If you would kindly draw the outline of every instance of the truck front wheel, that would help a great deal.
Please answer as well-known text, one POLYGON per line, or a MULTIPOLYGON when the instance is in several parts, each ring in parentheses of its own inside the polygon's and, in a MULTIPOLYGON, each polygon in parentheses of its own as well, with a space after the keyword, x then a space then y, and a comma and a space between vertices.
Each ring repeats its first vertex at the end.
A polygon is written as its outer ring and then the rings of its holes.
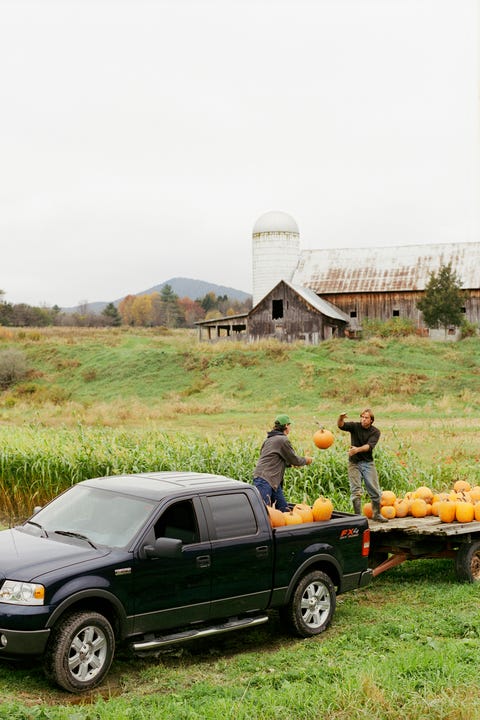
POLYGON ((282 611, 282 617, 299 637, 310 637, 321 633, 327 628, 331 621, 336 607, 336 595, 334 586, 329 576, 320 571, 312 571, 301 578, 296 586, 289 603, 282 611))
POLYGON ((480 541, 476 541, 471 543, 462 543, 457 552, 455 562, 455 568, 457 577, 460 581, 473 583, 474 582, 480 582, 480 541))
POLYGON ((71 614, 59 622, 52 631, 45 656, 45 672, 48 678, 54 681, 63 688, 71 692, 81 692, 90 690, 101 682, 109 670, 113 657, 115 646, 114 634, 111 625, 105 617, 99 613, 86 611, 71 614))

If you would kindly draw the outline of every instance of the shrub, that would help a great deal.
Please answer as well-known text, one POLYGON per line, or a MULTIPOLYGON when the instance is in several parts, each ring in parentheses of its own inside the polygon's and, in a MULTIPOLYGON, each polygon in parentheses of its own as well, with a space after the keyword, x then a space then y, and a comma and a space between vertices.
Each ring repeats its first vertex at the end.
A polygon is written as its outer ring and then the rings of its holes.
POLYGON ((4 390, 25 378, 27 374, 27 363, 25 355, 20 351, 13 349, 8 349, 0 352, 0 388, 4 390))
POLYGON ((461 339, 469 337, 473 337, 477 336, 479 328, 477 324, 469 321, 463 318, 460 328, 461 334, 461 339))
POLYGON ((406 318, 400 318, 396 317, 385 321, 370 319, 365 319, 362 324, 362 334, 364 338, 369 338, 373 336, 377 336, 385 338, 392 337, 404 337, 416 334, 416 328, 414 322, 406 318))

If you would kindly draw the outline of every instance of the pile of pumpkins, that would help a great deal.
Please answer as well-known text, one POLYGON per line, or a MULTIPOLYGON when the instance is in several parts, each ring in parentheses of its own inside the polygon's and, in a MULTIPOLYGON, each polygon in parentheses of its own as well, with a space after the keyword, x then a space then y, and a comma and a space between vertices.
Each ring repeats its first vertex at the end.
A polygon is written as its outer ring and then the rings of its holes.
MULTIPOLYGON (((475 520, 480 521, 480 485, 472 487, 467 481, 457 479, 451 491, 447 492, 434 493, 430 488, 423 486, 412 492, 407 492, 403 498, 398 498, 392 491, 386 490, 382 492, 381 505, 381 513, 386 519, 400 518, 410 516, 421 518, 432 515, 436 516, 443 522, 450 523, 455 521, 463 523, 471 522, 475 520)), ((371 503, 364 503, 363 508, 363 514, 370 518, 372 517, 372 508, 371 503)))
POLYGON ((327 498, 321 496, 315 500, 312 506, 305 503, 294 504, 293 508, 283 512, 271 506, 267 506, 267 511, 269 515, 270 521, 272 527, 278 527, 309 522, 330 520, 333 510, 333 503, 327 498))

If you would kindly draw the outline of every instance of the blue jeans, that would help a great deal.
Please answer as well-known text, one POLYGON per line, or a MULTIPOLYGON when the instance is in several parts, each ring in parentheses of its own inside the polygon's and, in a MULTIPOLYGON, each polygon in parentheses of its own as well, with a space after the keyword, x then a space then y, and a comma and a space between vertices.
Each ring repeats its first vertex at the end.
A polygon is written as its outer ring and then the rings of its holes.
POLYGON ((374 463, 370 461, 360 461, 356 463, 352 462, 348 462, 348 475, 350 486, 351 497, 352 503, 356 498, 361 499, 362 495, 362 478, 367 491, 372 501, 376 501, 380 502, 381 496, 381 491, 379 483, 378 476, 374 463))
POLYGON ((254 486, 258 489, 262 498, 266 505, 273 506, 275 503, 275 508, 283 512, 288 509, 288 505, 283 493, 282 484, 275 490, 267 481, 257 476, 253 481, 254 486))

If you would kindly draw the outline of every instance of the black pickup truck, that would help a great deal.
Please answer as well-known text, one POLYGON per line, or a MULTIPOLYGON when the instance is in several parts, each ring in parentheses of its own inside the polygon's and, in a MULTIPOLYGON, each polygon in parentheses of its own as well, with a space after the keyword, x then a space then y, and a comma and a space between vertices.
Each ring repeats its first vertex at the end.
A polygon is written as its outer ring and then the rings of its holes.
POLYGON ((42 656, 45 675, 70 692, 85 692, 101 682, 110 668, 116 644, 129 644, 137 653, 186 640, 267 622, 269 609, 279 609, 287 625, 300 637, 319 635, 328 626, 334 613, 337 594, 369 584, 372 574, 368 568, 369 528, 365 517, 336 512, 329 521, 292 525, 272 530, 266 508, 254 486, 221 476, 187 472, 162 472, 106 477, 82 481, 58 496, 23 524, 0 533, 0 657, 42 656))

